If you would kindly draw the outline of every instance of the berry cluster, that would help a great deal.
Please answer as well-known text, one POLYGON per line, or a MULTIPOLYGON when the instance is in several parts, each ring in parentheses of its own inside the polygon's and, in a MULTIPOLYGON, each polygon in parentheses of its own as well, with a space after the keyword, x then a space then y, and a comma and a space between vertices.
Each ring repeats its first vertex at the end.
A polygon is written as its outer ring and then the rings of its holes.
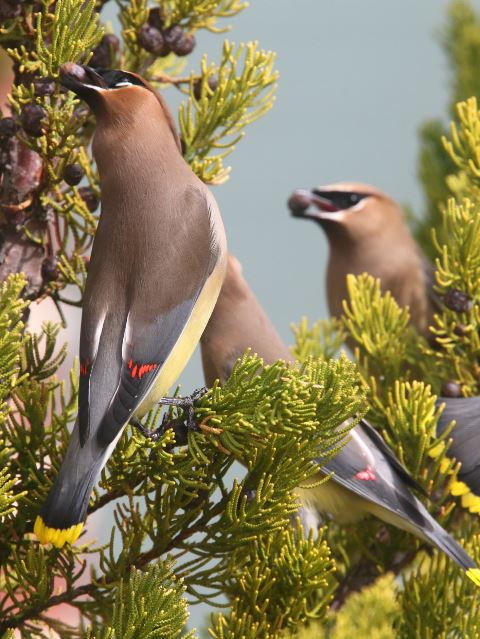
POLYGON ((120 47, 119 39, 113 34, 108 33, 103 36, 98 46, 94 49, 93 54, 89 62, 89 65, 94 68, 107 68, 114 67, 120 47))
POLYGON ((33 4, 40 4, 34 2, 31 0, 0 0, 0 19, 8 20, 13 19, 21 15, 22 11, 22 5, 33 4))
POLYGON ((165 29, 164 26, 164 19, 161 8, 157 7, 149 10, 148 22, 142 26, 138 34, 138 41, 141 47, 150 53, 160 57, 167 56, 171 51, 178 56, 185 56, 191 53, 195 47, 196 41, 194 35, 186 33, 180 25, 173 25, 165 29))

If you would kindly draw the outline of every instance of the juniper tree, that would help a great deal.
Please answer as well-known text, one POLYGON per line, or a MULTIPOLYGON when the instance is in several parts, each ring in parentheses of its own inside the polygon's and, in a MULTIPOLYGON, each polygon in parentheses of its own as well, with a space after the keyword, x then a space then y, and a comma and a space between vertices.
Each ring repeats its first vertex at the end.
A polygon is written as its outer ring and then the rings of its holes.
MULTIPOLYGON (((33 519, 59 468, 76 414, 78 375, 76 366, 66 381, 56 376, 67 349, 57 338, 67 304, 80 305, 98 213, 99 185, 89 146, 94 124, 85 107, 56 83, 60 65, 67 60, 138 71, 162 91, 180 91, 184 96, 177 117, 185 157, 202 181, 219 186, 230 177, 224 160, 244 135, 244 129, 271 108, 277 78, 273 54, 252 43, 235 45, 225 40, 218 63, 204 57, 198 69, 185 70, 185 57, 194 49, 197 30, 219 31, 219 18, 233 18, 247 6, 238 0, 119 0, 120 35, 107 32, 98 13, 105 2, 90 0, 43 0, 39 2, 0 0, 0 41, 13 62, 15 78, 10 97, 12 115, 0 119, 2 242, 0 309, 0 590, 0 636, 39 637, 51 629, 63 637, 116 638, 193 637, 185 629, 189 603, 202 600, 223 611, 213 613, 208 634, 215 639, 270 638, 291 635, 340 637, 362 607, 377 602, 379 631, 400 637, 477 636, 478 591, 434 551, 432 559, 412 537, 371 519, 356 527, 325 526, 317 535, 305 532, 296 517, 295 487, 314 476, 320 463, 340 447, 338 427, 350 419, 350 426, 365 413, 432 499, 426 506, 480 559, 477 522, 451 493, 459 465, 448 457, 448 431, 437 439, 435 428, 439 413, 434 397, 446 380, 454 380, 466 395, 476 393, 478 302, 477 144, 478 109, 473 101, 459 107, 459 120, 443 161, 463 188, 446 206, 433 243, 437 256, 437 293, 444 297, 452 287, 466 292, 473 304, 459 317, 446 307, 434 324, 439 348, 433 349, 408 326, 408 314, 369 277, 351 278, 343 317, 309 326, 305 320, 295 330, 295 367, 280 362, 268 367, 251 352, 240 358, 223 388, 217 382, 196 405, 199 432, 189 431, 186 446, 177 446, 171 428, 154 442, 127 428, 102 476, 89 508, 89 514, 116 503, 109 544, 96 549, 88 527, 77 545, 60 550, 39 546, 32 534, 33 519), (58 321, 45 323, 37 335, 28 329, 28 310, 32 300, 52 298, 59 312, 58 321), (59 622, 52 607, 67 602, 82 615, 80 624, 59 622), (390 576, 358 595, 355 591, 387 572, 399 573, 410 568, 402 588, 390 576), (343 355, 332 359, 347 338, 357 345, 353 363, 343 355), (229 471, 237 460, 243 469, 232 483, 229 471), (460 322, 467 328, 462 338, 454 330, 460 322), (323 629, 304 627, 319 619, 323 629)), ((162 418, 160 408, 145 417, 145 427, 154 429, 162 418)))
MULTIPOLYGON (((175 437, 171 429, 156 443, 129 431, 119 444, 89 508, 90 514, 119 499, 108 545, 95 550, 88 535, 75 547, 59 551, 39 546, 32 537, 32 520, 58 470, 76 413, 77 370, 64 382, 55 375, 65 356, 65 345, 57 344, 59 324, 45 323, 40 334, 29 333, 27 321, 30 301, 49 297, 55 302, 62 322, 65 304, 81 305, 90 247, 96 224, 99 195, 98 177, 88 147, 94 125, 87 110, 70 94, 63 92, 56 81, 61 63, 71 61, 126 68, 140 73, 163 91, 171 86, 185 95, 177 116, 185 158, 203 181, 219 185, 230 177, 224 161, 244 135, 244 128, 271 108, 276 79, 273 55, 252 42, 236 46, 225 39, 218 64, 203 57, 200 68, 185 72, 182 58, 194 48, 197 29, 218 30, 218 18, 233 17, 246 6, 237 0, 165 1, 149 5, 143 0, 119 4, 121 36, 105 32, 94 0, 45 0, 41 3, 1 4, 1 40, 14 64, 15 80, 10 94, 11 115, 0 119, 2 176, 1 189, 3 269, 0 301, 2 461, 6 464, 1 476, 1 635, 15 628, 25 637, 41 636, 49 628, 62 636, 117 637, 179 637, 188 617, 185 590, 192 600, 216 602, 219 595, 230 597, 231 607, 211 619, 211 636, 277 636, 281 630, 324 615, 332 586, 333 559, 323 536, 316 538, 290 523, 297 509, 292 490, 316 470, 315 459, 336 449, 339 437, 335 429, 347 419, 363 413, 364 400, 353 365, 345 359, 333 361, 314 359, 293 369, 282 363, 267 368, 252 354, 241 359, 225 387, 214 386, 198 406, 199 433, 189 433, 187 447, 174 447, 175 437), (80 626, 60 622, 51 609, 62 602, 76 607, 83 618, 80 626), (246 468, 245 475, 231 486, 226 474, 236 459, 246 468), (86 560, 95 555, 95 569, 85 582, 86 560)), ((145 426, 154 428, 160 417, 160 409, 147 416, 145 426)))

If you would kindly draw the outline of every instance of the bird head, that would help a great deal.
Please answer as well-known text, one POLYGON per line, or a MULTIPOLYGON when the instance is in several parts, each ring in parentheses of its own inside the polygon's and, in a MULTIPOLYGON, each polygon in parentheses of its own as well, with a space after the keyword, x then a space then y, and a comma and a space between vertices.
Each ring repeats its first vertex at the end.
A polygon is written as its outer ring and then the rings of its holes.
POLYGON ((88 67, 68 62, 62 65, 60 71, 60 83, 73 92, 87 103, 96 115, 108 104, 118 108, 125 102, 129 103, 133 100, 137 99, 149 100, 152 93, 156 96, 152 87, 136 74, 120 70, 105 69, 88 67))
POLYGON ((359 237, 376 233, 395 219, 402 219, 403 215, 401 209, 392 199, 375 187, 359 183, 338 183, 315 188, 309 190, 298 190, 294 192, 287 202, 293 217, 314 220, 324 228, 328 236, 335 235, 339 232, 345 232, 359 237))
POLYGON ((60 81, 63 86, 73 92, 87 103, 97 119, 97 124, 110 125, 122 125, 118 127, 124 134, 127 127, 134 122, 143 130, 144 134, 148 134, 148 127, 153 125, 160 120, 166 121, 174 137, 177 146, 180 150, 180 142, 174 121, 166 104, 163 99, 148 82, 135 73, 116 69, 106 69, 89 67, 67 62, 60 67, 60 81))

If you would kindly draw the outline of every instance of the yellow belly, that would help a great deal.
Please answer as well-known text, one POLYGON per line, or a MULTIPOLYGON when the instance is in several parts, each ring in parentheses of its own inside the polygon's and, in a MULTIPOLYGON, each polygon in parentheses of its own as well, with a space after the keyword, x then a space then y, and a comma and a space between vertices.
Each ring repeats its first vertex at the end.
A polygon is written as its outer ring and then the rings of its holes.
MULTIPOLYGON (((356 522, 369 515, 373 515, 379 519, 400 529, 411 533, 427 541, 429 539, 424 536, 418 526, 410 523, 407 518, 401 516, 374 502, 360 496, 338 484, 330 479, 316 488, 304 488, 300 486, 295 489, 295 493, 303 504, 320 512, 329 514, 337 523, 342 525, 356 522)), ((314 476, 314 480, 320 479, 321 475, 314 476)))
MULTIPOLYGON (((313 488, 305 488, 300 486, 295 489, 295 493, 303 504, 322 513, 331 515, 338 523, 343 524, 354 522, 364 517, 368 512, 366 500, 329 479, 320 485, 313 488)), ((313 481, 319 481, 323 476, 320 473, 313 478, 313 481)), ((311 479, 308 483, 312 483, 311 479)))
POLYGON ((156 404, 160 398, 165 397, 168 391, 175 383, 191 357, 213 311, 225 276, 226 266, 226 257, 221 256, 214 270, 206 282, 191 313, 190 317, 171 352, 162 367, 151 390, 137 409, 136 414, 142 416, 156 404))

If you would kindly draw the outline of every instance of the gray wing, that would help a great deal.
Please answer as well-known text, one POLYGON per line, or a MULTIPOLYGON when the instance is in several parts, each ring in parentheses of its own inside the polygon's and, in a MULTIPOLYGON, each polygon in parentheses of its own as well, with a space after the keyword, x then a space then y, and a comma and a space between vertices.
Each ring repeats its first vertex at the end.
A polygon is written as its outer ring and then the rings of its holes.
POLYGON ((422 504, 413 494, 404 480, 406 471, 399 473, 397 469, 399 464, 397 459, 395 466, 390 462, 394 453, 384 454, 385 446, 377 447, 367 433, 369 429, 361 423, 351 431, 352 438, 340 451, 337 455, 322 468, 322 472, 334 472, 330 481, 335 481, 345 488, 381 508, 380 512, 372 511, 385 520, 407 530, 428 541, 443 551, 465 570, 475 567, 475 563, 465 551, 433 518, 422 504), (396 516, 393 520, 381 515, 381 510, 388 511, 396 516))
POLYGON ((102 267, 88 273, 94 274, 88 294, 88 305, 82 318, 80 398, 79 413, 61 469, 39 514, 49 528, 64 529, 83 521, 92 489, 99 474, 112 452, 117 439, 126 423, 147 394, 180 336, 200 294, 222 251, 215 241, 205 200, 204 219, 208 225, 197 234, 197 247, 187 246, 191 255, 177 244, 172 257, 179 256, 172 266, 164 261, 157 262, 157 273, 132 273, 130 282, 134 281, 136 287, 122 286, 116 270, 102 267), (176 278, 173 287, 160 288, 166 277, 176 278))
POLYGON ((459 474, 459 478, 466 483, 475 494, 480 495, 480 397, 460 398, 448 398, 442 397, 437 400, 437 407, 445 402, 445 407, 437 425, 437 435, 441 435, 453 420, 457 421, 450 434, 453 441, 447 453, 449 457, 453 457, 462 464, 459 474))
MULTIPOLYGON (((105 446, 112 442, 122 427, 134 413, 151 390, 162 370, 163 366, 179 339, 193 311, 198 298, 205 284, 218 262, 220 250, 211 231, 208 238, 209 246, 205 253, 205 258, 201 268, 190 274, 190 296, 168 310, 148 316, 145 312, 145 305, 140 313, 133 307, 127 319, 122 351, 122 361, 118 386, 98 431, 98 438, 105 446)), ((170 272, 175 275, 175 269, 170 272)))
POLYGON ((386 443, 382 436, 378 433, 374 427, 369 424, 366 420, 361 420, 360 425, 365 435, 367 435, 372 442, 386 458, 397 473, 404 481, 405 483, 425 496, 427 496, 426 492, 423 488, 410 474, 397 458, 386 443))
POLYGON ((378 444, 380 436, 377 432, 372 438, 372 427, 362 420, 349 434, 351 438, 340 450, 338 454, 322 466, 321 472, 326 475, 333 473, 330 481, 334 481, 359 496, 390 511, 411 522, 416 526, 427 530, 432 530, 431 519, 425 516, 426 512, 419 508, 420 503, 410 491, 409 486, 417 486, 415 482, 382 440, 382 445, 378 444))

